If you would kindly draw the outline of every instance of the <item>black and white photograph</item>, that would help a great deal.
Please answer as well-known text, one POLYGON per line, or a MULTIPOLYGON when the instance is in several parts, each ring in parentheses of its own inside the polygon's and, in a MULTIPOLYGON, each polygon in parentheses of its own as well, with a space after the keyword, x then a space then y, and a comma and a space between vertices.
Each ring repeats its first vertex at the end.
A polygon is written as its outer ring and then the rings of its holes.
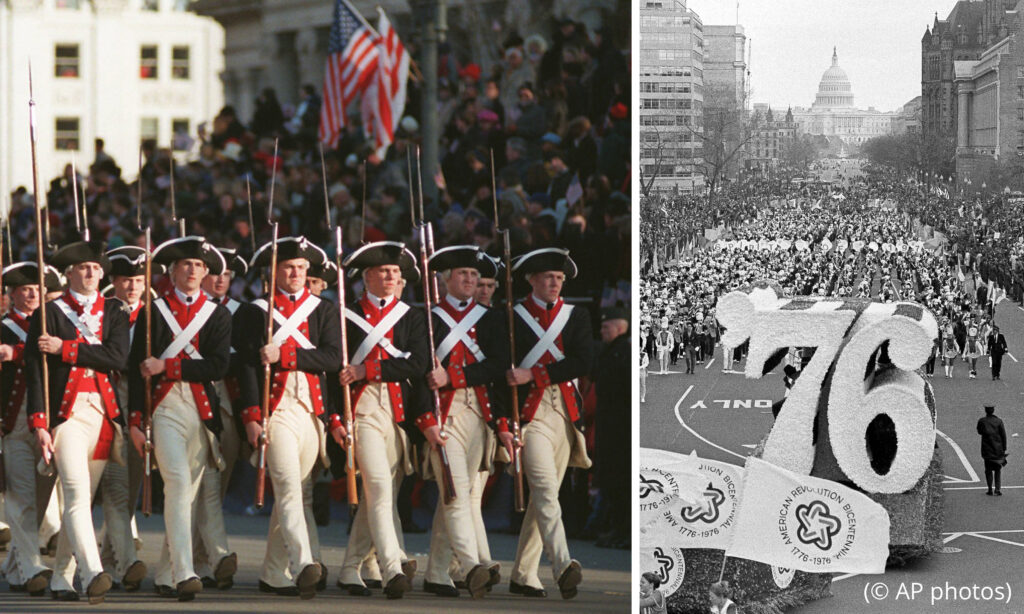
POLYGON ((1019 612, 1024 594, 1022 577, 1024 480, 1019 461, 1024 373, 1015 354, 1024 354, 1024 8, 1017 0, 785 1, 641 0, 638 9, 638 123, 639 259, 637 341, 639 567, 633 572, 640 611, 647 614, 1019 612))

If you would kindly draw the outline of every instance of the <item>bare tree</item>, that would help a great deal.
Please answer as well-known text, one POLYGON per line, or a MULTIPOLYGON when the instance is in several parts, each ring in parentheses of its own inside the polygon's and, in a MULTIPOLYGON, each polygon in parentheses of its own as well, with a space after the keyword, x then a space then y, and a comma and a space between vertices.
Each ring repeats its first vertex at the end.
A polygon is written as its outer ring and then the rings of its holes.
POLYGON ((713 202, 715 191, 719 185, 742 159, 742 154, 756 129, 758 120, 756 115, 747 122, 742 105, 725 91, 719 88, 706 88, 704 94, 702 130, 695 126, 690 126, 690 131, 695 142, 702 143, 703 154, 697 163, 702 170, 709 192, 708 201, 709 205, 713 202))

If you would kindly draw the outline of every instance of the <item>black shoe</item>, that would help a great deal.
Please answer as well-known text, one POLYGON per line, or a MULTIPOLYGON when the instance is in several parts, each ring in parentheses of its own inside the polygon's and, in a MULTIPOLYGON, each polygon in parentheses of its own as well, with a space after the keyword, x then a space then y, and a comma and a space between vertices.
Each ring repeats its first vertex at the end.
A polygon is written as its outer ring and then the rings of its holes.
POLYGON ((409 581, 411 587, 414 578, 416 574, 418 565, 416 559, 410 559, 402 561, 401 566, 402 573, 406 576, 409 581))
POLYGON ((90 605, 95 605, 103 602, 105 598, 105 594, 109 591, 113 583, 112 578, 107 572, 101 572, 94 577, 90 582, 86 590, 86 594, 90 605))
POLYGON ((383 588, 382 581, 379 579, 363 579, 366 588, 372 589, 379 590, 383 588))
POLYGON ((372 594, 369 588, 360 584, 355 584, 343 583, 339 580, 336 585, 343 590, 348 592, 349 596, 366 597, 370 597, 372 594))
POLYGON ((238 565, 236 553, 232 553, 223 557, 218 563, 214 571, 213 579, 215 580, 215 585, 218 590, 225 590, 230 589, 233 585, 233 576, 237 571, 238 565))
MULTIPOLYGON (((21 586, 23 591, 34 597, 43 596, 47 587, 48 587, 53 574, 52 570, 44 569, 36 574, 25 584, 21 586)), ((12 585, 10 590, 15 591, 14 585, 12 585)))
POLYGON ((515 594, 519 594, 528 597, 538 597, 542 598, 547 597, 546 589, 532 587, 527 585, 519 584, 514 581, 510 581, 509 592, 515 594))
POLYGON ((388 599, 401 599, 406 591, 410 591, 412 587, 409 579, 406 575, 399 573, 389 580, 384 589, 384 592, 388 599))
POLYGON ((312 599, 316 593, 316 587, 322 575, 322 570, 319 563, 313 563, 306 566, 301 570, 296 579, 296 585, 300 598, 304 600, 312 599))
POLYGON ((201 580, 196 576, 194 576, 178 583, 176 589, 178 602, 184 602, 194 600, 196 594, 202 591, 203 586, 201 580))
POLYGON ((134 592, 140 589, 142 580, 146 577, 148 571, 144 561, 137 560, 129 566, 122 578, 121 584, 126 592, 134 592))
POLYGON ((486 586, 487 592, 491 592, 492 587, 498 584, 501 579, 500 568, 500 564, 496 562, 489 564, 488 569, 490 576, 486 586))
POLYGON ((429 582, 424 579, 423 586, 424 591, 440 597, 458 597, 460 593, 458 588, 445 584, 429 582))
POLYGON ((40 554, 44 556, 54 556, 56 552, 57 542, 58 535, 56 534, 50 537, 46 546, 40 548, 40 554))
POLYGON ((319 564, 321 568, 321 575, 319 580, 316 586, 316 591, 319 592, 326 590, 328 571, 327 566, 321 562, 319 564))
POLYGON ((275 587, 270 585, 262 580, 259 580, 258 587, 260 592, 275 594, 279 596, 292 597, 300 596, 299 588, 295 586, 275 587))
POLYGON ((211 576, 205 576, 201 578, 204 589, 209 588, 216 588, 218 582, 211 576))
POLYGON ((481 599, 486 593, 492 576, 489 568, 483 564, 479 564, 471 569, 467 574, 466 579, 467 589, 473 599, 481 599))
POLYGON ((72 590, 58 590, 56 591, 51 591, 51 597, 53 600, 67 602, 75 602, 81 600, 77 592, 72 590))
POLYGON ((563 571, 558 580, 558 585, 563 599, 572 599, 578 594, 577 586, 582 582, 582 569, 580 564, 576 561, 572 560, 567 568, 563 571))
POLYGON ((995 495, 998 496, 1002 496, 1003 492, 1002 494, 1001 490, 997 489, 995 492, 995 495))
POLYGON ((166 585, 161 585, 157 584, 155 587, 155 591, 158 596, 164 598, 177 598, 178 596, 177 591, 173 587, 166 585))
POLYGON ((987 496, 993 496, 994 493, 993 492, 990 488, 986 493, 987 496))

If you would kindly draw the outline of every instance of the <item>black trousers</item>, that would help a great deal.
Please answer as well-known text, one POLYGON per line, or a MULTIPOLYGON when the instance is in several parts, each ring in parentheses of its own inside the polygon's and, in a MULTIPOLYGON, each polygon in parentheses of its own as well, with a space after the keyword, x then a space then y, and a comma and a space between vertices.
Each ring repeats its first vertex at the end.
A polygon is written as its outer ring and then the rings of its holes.
POLYGON ((1003 355, 994 353, 991 355, 992 367, 991 365, 992 378, 1000 377, 1001 370, 1001 366, 1003 355))
POLYGON ((996 490, 1001 490, 1001 471, 1002 465, 1001 461, 986 460, 984 461, 986 481, 989 490, 992 490, 994 480, 994 486, 996 490))

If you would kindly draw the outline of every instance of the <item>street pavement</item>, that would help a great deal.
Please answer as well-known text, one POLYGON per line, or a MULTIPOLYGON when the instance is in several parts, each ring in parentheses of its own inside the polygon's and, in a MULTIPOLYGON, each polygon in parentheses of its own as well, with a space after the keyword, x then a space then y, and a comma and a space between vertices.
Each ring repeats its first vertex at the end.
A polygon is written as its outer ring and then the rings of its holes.
MULTIPOLYGON (((1024 429, 1024 370, 1017 359, 1024 360, 1024 309, 1007 299, 997 307, 996 321, 1006 337, 1011 355, 1004 357, 1001 381, 992 381, 986 358, 979 359, 977 380, 968 379, 968 365, 958 360, 953 379, 945 379, 938 363, 932 383, 936 395, 938 439, 944 462, 945 517, 944 536, 947 551, 879 576, 836 576, 833 581, 833 597, 792 610, 800 614, 819 614, 836 612, 909 613, 981 613, 1024 612, 1024 462, 1021 434, 1024 429), (996 414, 1004 420, 1009 438, 1009 462, 1003 471, 1003 497, 987 497, 976 423, 988 403, 996 406, 996 414)), ((781 368, 759 380, 749 380, 739 373, 722 373, 721 347, 716 349, 714 361, 697 366, 695 375, 686 375, 682 359, 665 375, 657 374, 658 361, 651 361, 646 400, 640 411, 640 445, 684 453, 696 450, 700 456, 741 465, 772 425, 771 403, 784 395, 781 368)))
MULTIPOLYGON (((205 589, 191 604, 157 597, 153 591, 152 575, 158 560, 163 537, 163 520, 161 515, 138 517, 143 546, 140 556, 150 567, 150 575, 138 593, 110 592, 103 604, 89 607, 86 601, 76 603, 58 603, 47 597, 31 598, 22 593, 9 593, 5 584, 0 584, 0 613, 19 612, 68 612, 77 608, 90 612, 208 612, 248 614, 256 612, 292 613, 307 612, 459 612, 616 613, 628 611, 633 584, 630 573, 631 561, 630 551, 599 549, 592 542, 569 540, 570 553, 583 565, 583 582, 575 599, 562 601, 547 562, 543 560, 540 575, 548 592, 547 599, 531 599, 508 593, 508 578, 515 552, 517 536, 494 533, 488 537, 492 554, 501 564, 502 582, 481 600, 473 600, 465 592, 458 598, 441 598, 422 591, 422 581, 427 562, 429 533, 405 535, 407 550, 417 560, 418 568, 413 591, 400 600, 387 600, 379 590, 370 598, 350 597, 335 586, 344 555, 346 524, 335 522, 319 530, 324 561, 329 567, 328 589, 309 602, 258 592, 258 577, 264 553, 268 518, 264 516, 228 515, 225 519, 229 534, 229 545, 239 555, 239 568, 232 590, 205 589)), ((53 558, 43 559, 51 566, 53 558)), ((96 527, 101 519, 97 513, 96 527)))

